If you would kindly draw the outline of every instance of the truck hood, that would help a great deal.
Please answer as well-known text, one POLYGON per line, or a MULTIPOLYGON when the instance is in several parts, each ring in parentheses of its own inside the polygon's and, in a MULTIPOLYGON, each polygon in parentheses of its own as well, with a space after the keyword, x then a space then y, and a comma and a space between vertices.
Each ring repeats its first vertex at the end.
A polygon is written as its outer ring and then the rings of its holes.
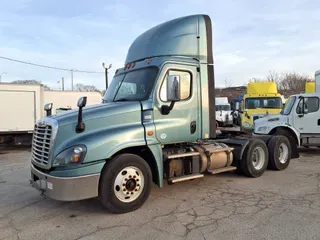
POLYGON ((254 126, 255 132, 259 132, 264 131, 264 133, 268 133, 270 131, 276 126, 284 126, 288 124, 288 117, 284 115, 278 114, 274 114, 276 115, 268 115, 262 118, 255 120, 255 122, 254 126))
MULTIPOLYGON (((101 118, 132 112, 139 111, 141 110, 141 106, 139 102, 135 101, 136 102, 119 102, 103 103, 96 105, 85 107, 83 109, 83 121, 86 122, 86 121, 101 118)), ((49 118, 52 118, 58 121, 58 126, 63 126, 76 123, 78 118, 78 109, 73 109, 75 110, 70 110, 58 115, 53 115, 49 118)))

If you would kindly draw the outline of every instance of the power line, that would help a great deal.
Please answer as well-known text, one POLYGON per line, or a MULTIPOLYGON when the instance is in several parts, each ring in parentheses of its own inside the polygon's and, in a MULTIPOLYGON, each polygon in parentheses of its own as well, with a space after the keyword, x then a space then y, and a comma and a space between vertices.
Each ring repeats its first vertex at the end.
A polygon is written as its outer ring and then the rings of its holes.
POLYGON ((85 73, 103 73, 105 72, 91 71, 79 70, 75 69, 71 69, 55 67, 44 65, 28 62, 14 59, 1 56, 0 57, 2 59, 12 61, 25 64, 41 67, 52 69, 64 71, 78 72, 85 73))

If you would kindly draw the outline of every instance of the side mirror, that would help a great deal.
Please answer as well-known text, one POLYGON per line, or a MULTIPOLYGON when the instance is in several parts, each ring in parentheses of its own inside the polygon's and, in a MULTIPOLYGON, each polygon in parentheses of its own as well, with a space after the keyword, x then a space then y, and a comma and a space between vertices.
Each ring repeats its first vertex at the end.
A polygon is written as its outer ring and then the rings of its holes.
POLYGON ((46 112, 46 116, 48 116, 52 115, 52 108, 53 104, 51 103, 47 103, 46 105, 45 103, 44 109, 46 112))
POLYGON ((176 101, 180 101, 180 93, 181 87, 180 76, 176 75, 169 75, 166 80, 167 89, 166 87, 167 100, 171 102, 169 106, 165 105, 162 105, 161 108, 161 113, 164 115, 168 115, 171 111, 173 108, 176 101))
POLYGON ((87 97, 80 97, 77 103, 77 106, 80 108, 82 108, 86 106, 87 101, 87 97))
POLYGON ((167 99, 168 101, 172 101, 177 102, 175 101, 180 101, 180 92, 181 88, 180 84, 180 76, 173 75, 169 75, 166 80, 167 86, 167 99))

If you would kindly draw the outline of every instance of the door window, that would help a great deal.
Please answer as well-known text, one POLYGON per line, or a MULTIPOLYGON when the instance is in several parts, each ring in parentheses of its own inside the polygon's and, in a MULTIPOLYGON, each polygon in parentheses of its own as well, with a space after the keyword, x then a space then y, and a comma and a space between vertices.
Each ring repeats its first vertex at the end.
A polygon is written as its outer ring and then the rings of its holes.
POLYGON ((163 80, 160 91, 160 99, 165 102, 167 101, 166 78, 167 80, 168 75, 176 75, 180 76, 181 85, 179 86, 181 87, 180 96, 181 101, 183 101, 189 99, 191 96, 191 73, 186 71, 174 70, 169 70, 166 74, 164 79, 163 80))
POLYGON ((305 109, 309 113, 317 112, 319 109, 319 98, 317 97, 305 97, 304 100, 304 110, 303 109, 303 98, 301 99, 300 100, 297 106, 297 114, 303 114, 305 109))

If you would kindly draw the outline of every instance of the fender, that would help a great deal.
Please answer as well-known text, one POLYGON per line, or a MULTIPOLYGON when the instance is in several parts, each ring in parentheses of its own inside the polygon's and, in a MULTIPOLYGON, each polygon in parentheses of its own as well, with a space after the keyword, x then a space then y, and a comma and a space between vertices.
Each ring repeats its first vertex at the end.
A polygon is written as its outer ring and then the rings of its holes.
POLYGON ((64 150, 75 145, 84 144, 87 148, 87 153, 83 162, 88 164, 95 162, 101 164, 101 169, 97 172, 100 172, 104 164, 102 166, 100 161, 109 159, 120 151, 126 152, 126 149, 137 147, 147 147, 152 155, 154 160, 156 169, 153 169, 153 172, 157 173, 155 179, 156 183, 159 187, 163 187, 163 172, 162 149, 160 144, 148 145, 146 144, 145 135, 145 130, 141 123, 138 123, 111 127, 103 129, 99 129, 95 131, 86 132, 82 135, 78 135, 65 141, 56 149, 55 156, 64 150))
POLYGON ((270 135, 274 135, 272 134, 278 129, 282 129, 287 130, 292 133, 294 140, 296 140, 298 148, 300 145, 300 133, 294 128, 290 125, 288 124, 282 123, 284 124, 279 124, 275 126, 272 128, 271 129, 268 134, 270 135))

